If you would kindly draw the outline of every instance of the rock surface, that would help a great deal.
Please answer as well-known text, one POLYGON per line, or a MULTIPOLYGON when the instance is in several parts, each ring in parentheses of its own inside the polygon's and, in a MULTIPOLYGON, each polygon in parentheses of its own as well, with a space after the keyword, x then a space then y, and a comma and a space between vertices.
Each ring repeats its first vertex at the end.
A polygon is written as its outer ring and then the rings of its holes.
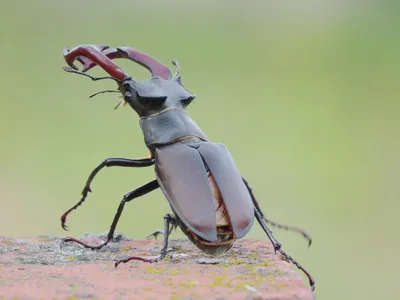
MULTIPOLYGON (((211 258, 201 252, 187 240, 171 240, 169 246, 172 250, 164 261, 150 264, 138 261, 134 261, 114 267, 114 261, 133 255, 149 256, 158 254, 161 248, 161 241, 131 240, 120 234, 116 239, 102 249, 93 251, 76 244, 66 244, 60 249, 61 238, 49 236, 30 237, 26 238, 0 237, 0 299, 122 299, 239 299, 310 300, 314 298, 307 283, 300 275, 296 267, 283 260, 279 254, 275 254, 269 242, 245 239, 238 241, 228 253, 218 258, 211 258)), ((103 235, 85 234, 82 238, 88 243, 98 244, 102 241, 103 235)))

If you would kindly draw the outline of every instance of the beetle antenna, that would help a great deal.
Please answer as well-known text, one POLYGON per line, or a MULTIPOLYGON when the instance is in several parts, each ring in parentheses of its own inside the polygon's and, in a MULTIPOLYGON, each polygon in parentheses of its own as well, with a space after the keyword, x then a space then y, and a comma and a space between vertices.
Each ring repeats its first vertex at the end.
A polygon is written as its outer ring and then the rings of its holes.
POLYGON ((65 71, 71 73, 73 73, 85 76, 93 80, 94 81, 106 79, 111 79, 118 83, 119 85, 122 82, 114 78, 109 76, 101 77, 94 77, 90 75, 80 71, 78 71, 68 66, 64 66, 63 69, 65 71))
POLYGON ((93 94, 88 97, 91 98, 92 98, 100 94, 107 93, 120 93, 120 91, 116 90, 102 90, 104 91, 100 91, 93 94))
POLYGON ((179 63, 175 58, 174 60, 173 58, 172 63, 176 68, 176 72, 173 76, 173 79, 177 79, 180 78, 180 67, 179 63))

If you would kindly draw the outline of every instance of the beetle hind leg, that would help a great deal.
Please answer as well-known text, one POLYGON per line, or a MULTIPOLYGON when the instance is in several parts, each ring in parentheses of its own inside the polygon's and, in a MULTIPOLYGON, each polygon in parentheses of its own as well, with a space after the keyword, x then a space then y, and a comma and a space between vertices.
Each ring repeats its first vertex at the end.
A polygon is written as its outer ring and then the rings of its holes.
POLYGON ((308 242, 308 246, 310 247, 312 242, 312 237, 304 230, 300 228, 293 226, 278 223, 266 218, 260 207, 258 202, 255 197, 249 184, 243 177, 242 179, 246 186, 250 194, 253 201, 253 203, 255 207, 260 214, 262 218, 266 223, 271 225, 272 226, 277 228, 295 232, 303 236, 308 242))
POLYGON ((260 213, 256 210, 255 211, 255 215, 260 225, 272 243, 274 247, 274 250, 279 252, 279 253, 285 257, 285 259, 291 262, 295 265, 308 277, 309 283, 311 287, 311 290, 314 291, 315 287, 315 282, 313 278, 309 272, 301 266, 299 262, 286 253, 285 251, 281 249, 281 244, 276 240, 271 231, 267 226, 260 213))
POLYGON ((138 260, 140 261, 152 263, 160 261, 165 258, 165 257, 167 253, 169 236, 171 232, 172 229, 178 225, 174 216, 170 214, 166 214, 164 217, 164 231, 163 233, 164 237, 163 246, 159 255, 150 257, 144 257, 134 256, 119 260, 115 262, 115 268, 116 266, 117 268, 120 263, 126 263, 132 260, 138 260))
MULTIPOLYGON (((313 278, 310 273, 299 264, 300 263, 285 252, 285 251, 281 249, 282 244, 278 242, 273 235, 271 230, 268 227, 266 223, 272 223, 265 218, 251 189, 247 181, 243 178, 242 178, 250 194, 254 204, 254 213, 257 220, 264 231, 270 240, 273 245, 275 252, 279 252, 285 259, 289 261, 298 267, 308 278, 310 286, 313 292, 315 288, 315 282, 313 278)), ((278 229, 284 227, 284 226, 274 222, 270 225, 277 225, 278 229)), ((302 235, 309 240, 310 245, 311 243, 311 239, 306 233, 302 235)), ((304 231, 300 231, 300 233, 304 231)))

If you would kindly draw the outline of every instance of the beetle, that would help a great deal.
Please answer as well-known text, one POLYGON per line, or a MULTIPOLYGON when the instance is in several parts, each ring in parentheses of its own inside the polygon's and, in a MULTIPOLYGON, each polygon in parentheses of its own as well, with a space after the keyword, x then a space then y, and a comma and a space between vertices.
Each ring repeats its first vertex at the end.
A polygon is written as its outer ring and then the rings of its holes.
POLYGON ((150 152, 149 157, 140 159, 122 158, 107 158, 91 172, 83 189, 81 200, 61 216, 61 226, 67 231, 66 220, 68 214, 82 204, 91 190, 91 183, 101 169, 112 166, 141 168, 155 165, 155 179, 125 194, 120 203, 105 241, 98 245, 90 245, 71 237, 64 238, 61 243, 74 242, 91 249, 100 249, 113 239, 116 227, 126 203, 160 188, 168 201, 172 212, 164 216, 164 232, 156 231, 151 236, 164 235, 163 246, 160 255, 153 257, 132 256, 116 262, 114 267, 132 260, 140 260, 146 262, 158 262, 166 256, 169 236, 172 230, 178 227, 198 248, 209 255, 218 256, 227 252, 237 239, 243 238, 251 229, 255 218, 271 242, 275 251, 281 254, 305 273, 313 291, 315 286, 314 278, 296 260, 286 253, 273 235, 267 224, 300 233, 311 243, 311 238, 303 229, 277 223, 267 219, 261 209, 248 182, 242 177, 227 147, 223 144, 210 141, 201 129, 187 113, 185 108, 197 97, 182 86, 179 63, 175 60, 171 60, 176 69, 176 73, 172 74, 169 68, 144 52, 128 47, 111 48, 104 45, 81 45, 71 49, 64 48, 64 58, 68 65, 62 69, 68 72, 83 75, 95 81, 106 79, 114 80, 118 86, 118 90, 105 90, 92 95, 108 92, 119 92, 123 98, 119 104, 128 105, 137 113, 145 144, 150 152), (118 58, 129 59, 148 69, 152 75, 150 80, 136 81, 112 60, 118 58), (98 65, 111 76, 93 77, 85 72, 98 65), (81 71, 74 65, 75 59, 84 66, 81 71))

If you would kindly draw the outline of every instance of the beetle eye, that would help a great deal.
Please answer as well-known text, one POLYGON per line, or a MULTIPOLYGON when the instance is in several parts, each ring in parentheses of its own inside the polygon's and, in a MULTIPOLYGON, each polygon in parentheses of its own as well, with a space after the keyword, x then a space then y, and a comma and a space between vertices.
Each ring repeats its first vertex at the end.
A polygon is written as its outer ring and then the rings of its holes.
POLYGON ((132 94, 128 91, 126 91, 124 95, 124 100, 128 102, 132 100, 132 94))
POLYGON ((167 97, 142 97, 138 96, 138 99, 141 104, 152 108, 159 108, 163 106, 167 97))

